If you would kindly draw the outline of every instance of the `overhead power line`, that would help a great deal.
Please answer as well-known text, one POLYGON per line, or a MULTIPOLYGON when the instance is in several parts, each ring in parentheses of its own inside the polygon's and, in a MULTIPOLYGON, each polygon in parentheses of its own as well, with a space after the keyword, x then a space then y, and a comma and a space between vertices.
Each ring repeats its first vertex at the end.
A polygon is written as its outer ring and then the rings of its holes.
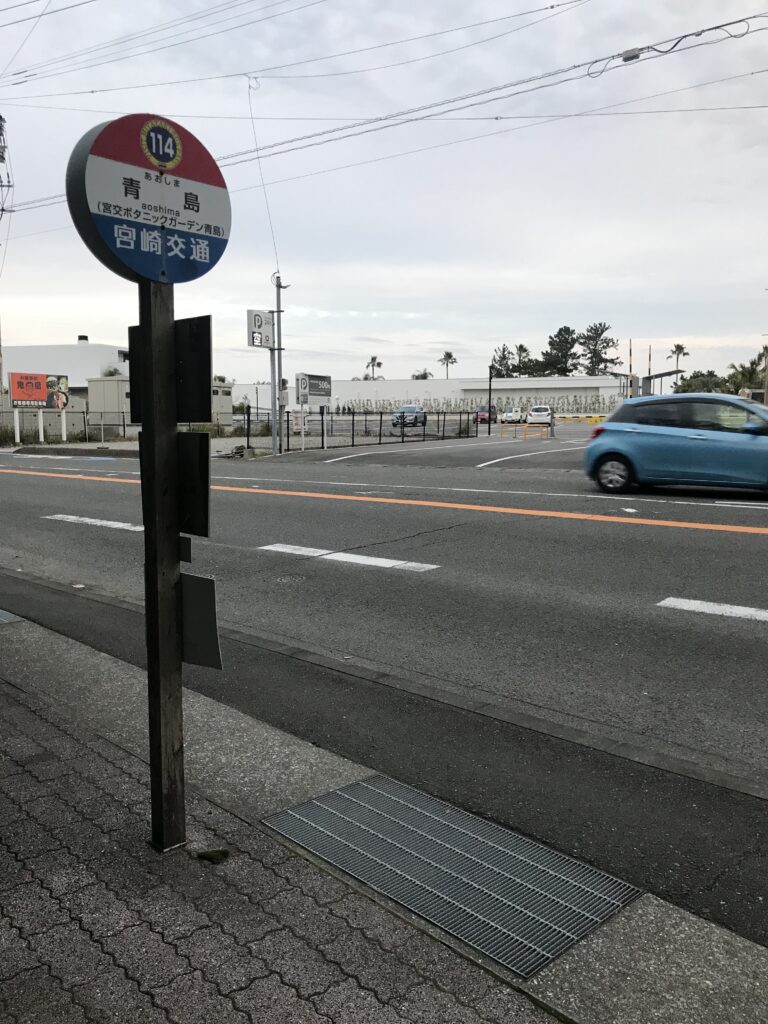
MULTIPOLYGON (((339 116, 303 115, 260 115, 252 118, 248 115, 177 113, 166 114, 169 118, 213 120, 299 121, 322 122, 336 121, 347 123, 350 118, 339 116)), ((632 100, 625 103, 640 102, 644 99, 653 99, 710 86, 730 83, 768 73, 768 67, 721 77, 632 100)), ((4 100, 4 105, 30 109, 125 116, 136 112, 107 108, 87 108, 52 105, 48 104, 29 104, 14 100, 4 100)), ((496 120, 515 117, 528 117, 533 118, 546 115, 475 115, 463 117, 454 117, 447 115, 440 115, 430 119, 437 122, 450 121, 496 120)), ((760 108, 760 105, 751 105, 745 108, 738 106, 712 108, 714 109, 731 110, 760 108)), ((378 115, 372 115, 365 121, 372 121, 378 115)), ((692 111, 710 108, 689 108, 692 111)))
MULTIPOLYGON (((591 69, 597 64, 602 65, 601 75, 640 62, 662 58, 672 52, 680 52, 724 41, 725 36, 696 42, 685 47, 664 52, 658 48, 676 40, 668 40, 569 66, 442 100, 367 119, 359 120, 345 125, 284 140, 261 147, 260 154, 264 157, 316 146, 320 139, 339 140, 355 137, 375 131, 430 119, 437 113, 454 113, 491 102, 496 102, 589 77, 596 77, 591 69), (628 51, 633 54, 631 60, 624 59, 628 51)), ((226 167, 252 159, 253 149, 246 149, 219 157, 226 167)), ((679 40, 698 39, 721 30, 721 25, 680 35, 679 40)), ((764 31, 761 27, 752 32, 764 31)))
POLYGON ((307 74, 263 74, 259 77, 272 80, 291 79, 310 79, 344 77, 394 69, 456 53, 506 37, 571 12, 586 5, 592 0, 576 0, 565 9, 555 11, 535 20, 505 31, 448 49, 425 55, 404 59, 386 64, 369 67, 326 72, 314 72, 307 74))
MULTIPOLYGON (((149 28, 114 37, 110 40, 43 60, 20 69, 16 74, 20 75, 59 64, 77 61, 102 51, 124 46, 132 41, 152 36, 156 40, 160 34, 196 21, 213 19, 217 22, 221 14, 239 7, 252 6, 257 0, 225 0, 223 2, 210 6, 203 11, 178 17, 166 22, 160 22, 149 28)), ((274 1, 256 9, 260 11, 287 4, 290 0, 272 0, 274 1)))
POLYGON ((17 58, 32 35, 37 27, 41 19, 46 13, 52 0, 46 0, 45 5, 42 11, 38 13, 32 25, 9 60, 4 66, 0 72, 0 78, 4 75, 14 63, 17 58))
POLYGON ((29 6, 33 4, 42 2, 42 0, 22 0, 22 2, 10 5, 0 8, 0 13, 4 13, 6 11, 16 9, 22 7, 29 6))
POLYGON ((96 2, 96 0, 79 0, 79 2, 51 10, 45 10, 39 14, 29 16, 0 24, 0 29, 6 28, 29 21, 39 21, 41 18, 65 12, 69 10, 96 2))
MULTIPOLYGON (((686 91, 713 83, 700 83, 700 84, 641 97, 601 107, 553 116, 545 116, 541 119, 524 124, 483 133, 397 152, 286 177, 273 179, 264 183, 268 186, 289 183, 343 170, 352 169, 423 153, 442 149, 564 121, 594 116, 605 116, 611 108, 686 91)), ((231 189, 232 194, 257 189, 258 184, 231 189)), ((750 74, 768 73, 767 68, 750 74)))
MULTIPOLYGON (((25 98, 46 98, 57 95, 64 96, 150 88, 170 85, 199 83, 204 81, 225 80, 244 76, 275 77, 292 77, 269 74, 270 72, 285 71, 293 68, 393 47, 512 20, 544 12, 555 12, 547 17, 558 16, 583 5, 591 0, 564 0, 558 3, 552 3, 532 9, 492 19, 488 19, 427 33, 357 48, 281 64, 211 76, 203 76, 160 83, 134 83, 129 86, 115 87, 93 90, 76 90, 64 93, 36 95, 25 98)), ((52 65, 67 58, 59 58, 33 66, 12 76, 15 81, 6 84, 23 85, 59 75, 59 71, 48 74, 37 74, 38 69, 44 70, 47 65, 52 65), (28 77, 16 80, 17 76, 26 73, 28 77)), ((467 44, 472 47, 518 30, 513 29, 506 32, 467 44)), ((450 50, 412 60, 423 60, 457 51, 450 50)), ((337 74, 360 73, 356 71, 332 73, 337 74)), ((103 44, 110 48, 118 43, 103 44)), ((87 68, 83 67, 66 70, 83 70, 87 68)), ((124 54, 116 59, 126 59, 124 54)), ((400 66, 395 64, 386 66, 400 66)), ((288 0, 279 0, 283 3, 288 0)))
POLYGON ((123 61, 138 56, 165 51, 174 47, 215 37, 256 24, 301 11, 328 2, 328 0, 308 0, 306 2, 291 8, 246 21, 230 27, 217 29, 195 37, 191 39, 167 43, 145 49, 133 54, 124 54, 62 70, 51 71, 44 74, 35 75, 8 84, 23 84, 30 80, 42 80, 83 70, 88 70, 123 61))
MULTIPOLYGON (((332 171, 370 164, 398 157, 431 150, 506 133, 534 126, 539 123, 551 123, 568 118, 581 117, 601 111, 613 109, 652 99, 657 99, 709 86, 730 82, 768 73, 768 68, 762 68, 686 86, 612 104, 592 110, 553 116, 545 116, 542 121, 474 136, 468 139, 461 139, 386 155, 380 157, 337 166, 300 175, 293 178, 278 179, 272 182, 266 182, 267 185, 328 173, 332 171)), ((49 196, 20 202, 15 204, 12 212, 22 212, 60 204, 66 200, 63 193, 49 196)), ((367 124, 388 118, 399 117, 401 114, 390 114, 375 118, 367 119, 356 124, 367 124)), ((660 59, 667 54, 655 53, 649 59, 660 59)), ((248 186, 234 191, 244 191, 261 186, 248 186)), ((287 145, 290 139, 273 145, 287 145)), ((351 126, 346 125, 336 130, 343 131, 351 126)), ((227 160, 225 156, 217 158, 221 161, 227 160)), ((545 73, 541 78, 548 77, 551 73, 545 73)), ((697 35, 703 34, 707 30, 701 30, 697 35)), ((654 49, 656 45, 644 49, 654 49)), ((441 101, 443 105, 451 101, 441 101)), ((304 135, 301 139, 308 138, 304 135)), ((233 162, 230 166, 236 166, 233 162)))

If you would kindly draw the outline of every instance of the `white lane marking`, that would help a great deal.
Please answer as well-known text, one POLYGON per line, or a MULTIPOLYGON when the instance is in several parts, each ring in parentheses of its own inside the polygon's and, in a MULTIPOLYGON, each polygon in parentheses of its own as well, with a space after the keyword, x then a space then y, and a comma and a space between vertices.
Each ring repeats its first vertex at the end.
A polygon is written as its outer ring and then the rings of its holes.
MULTIPOLYGON (((508 456, 492 460, 476 466, 475 468, 484 468, 491 465, 509 460, 533 456, 543 454, 548 454, 571 451, 580 449, 573 447, 572 448, 552 449, 545 449, 541 451, 537 451, 508 456)), ((580 448, 585 449, 589 446, 583 444, 580 448)))
POLYGON ((380 446, 372 445, 365 451, 339 457, 324 460, 325 464, 338 462, 373 454, 402 454, 406 451, 411 450, 418 453, 468 447, 476 447, 492 445, 522 443, 521 439, 501 439, 497 438, 493 441, 477 442, 472 439, 460 444, 443 444, 426 446, 422 444, 403 445, 398 446, 396 442, 392 442, 391 446, 380 446), (387 451, 382 451, 381 447, 386 447, 387 451))
POLYGON ((274 544, 262 546, 258 549, 265 550, 288 554, 302 555, 308 557, 320 557, 330 553, 329 549, 322 549, 286 544, 274 544))
POLYGON ((259 550, 273 551, 281 553, 300 555, 334 561, 381 568, 389 568, 415 572, 427 572, 440 568, 439 565, 360 555, 343 552, 335 552, 330 550, 282 544, 264 545, 259 550))
POLYGON ((696 612, 706 614, 748 619, 760 621, 768 621, 768 610, 751 607, 675 598, 668 598, 658 603, 657 607, 671 608, 679 610, 696 612))
POLYGON ((24 455, 15 455, 15 458, 38 459, 61 460, 68 460, 74 458, 74 456, 68 455, 58 455, 36 454, 26 454, 24 455))
POLYGON ((56 515, 44 516, 43 519, 59 521, 83 525, 93 526, 132 532, 143 532, 143 526, 123 522, 103 520, 92 518, 68 515, 58 514, 56 515))
POLYGON ((628 513, 636 513, 638 509, 623 507, 621 510, 628 513))

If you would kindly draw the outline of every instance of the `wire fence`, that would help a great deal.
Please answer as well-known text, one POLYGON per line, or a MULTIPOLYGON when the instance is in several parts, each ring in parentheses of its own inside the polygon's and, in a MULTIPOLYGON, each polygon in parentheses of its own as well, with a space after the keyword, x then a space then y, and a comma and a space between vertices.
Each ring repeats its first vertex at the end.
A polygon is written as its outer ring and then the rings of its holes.
MULTIPOLYGON (((414 417, 404 417, 392 412, 306 413, 287 411, 283 423, 283 446, 285 451, 376 445, 413 443, 463 437, 477 436, 479 425, 473 413, 469 412, 428 413, 414 417)), ((271 435, 271 417, 267 415, 258 419, 251 417, 249 430, 246 422, 246 444, 251 447, 268 446, 271 435)))
MULTIPOLYGON (((63 418, 60 411, 51 410, 17 409, 19 424, 19 440, 21 444, 58 443, 96 442, 103 443, 116 440, 136 441, 141 428, 139 424, 132 424, 129 412, 91 412, 67 410, 63 418), (42 412, 42 438, 41 433, 41 419, 42 412)), ((180 423, 179 430, 201 431, 210 433, 213 437, 244 436, 245 429, 243 424, 235 424, 231 416, 214 417, 214 422, 202 424, 180 423)), ((0 446, 16 443, 15 416, 13 410, 0 411, 0 446)))
MULTIPOLYGON (((429 412, 404 416, 396 412, 353 411, 338 413, 331 411, 304 413, 295 410, 285 412, 283 422, 283 451, 411 443, 473 437, 487 429, 487 420, 470 411, 452 412, 429 412)), ((19 423, 19 440, 20 444, 95 443, 104 444, 116 441, 136 442, 141 426, 130 422, 130 412, 91 412, 67 410, 64 418, 59 410, 17 410, 19 423)), ((208 432, 214 439, 243 438, 247 447, 268 450, 271 446, 272 420, 269 411, 256 415, 235 414, 216 417, 209 423, 178 423, 179 431, 208 432)), ((16 444, 14 411, 0 411, 0 447, 16 444)))

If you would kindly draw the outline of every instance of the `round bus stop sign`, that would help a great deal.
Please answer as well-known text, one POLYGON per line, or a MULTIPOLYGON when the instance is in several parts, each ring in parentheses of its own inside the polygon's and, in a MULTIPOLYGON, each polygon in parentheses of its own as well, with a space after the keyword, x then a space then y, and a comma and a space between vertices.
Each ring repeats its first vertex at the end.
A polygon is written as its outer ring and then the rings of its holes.
POLYGON ((211 270, 222 256, 228 242, 231 220, 231 207, 225 181, 213 157, 192 133, 169 119, 149 114, 132 114, 100 125, 87 132, 76 146, 70 158, 66 175, 66 191, 69 208, 77 230, 94 255, 114 272, 136 283, 144 280, 170 284, 192 281, 211 270))

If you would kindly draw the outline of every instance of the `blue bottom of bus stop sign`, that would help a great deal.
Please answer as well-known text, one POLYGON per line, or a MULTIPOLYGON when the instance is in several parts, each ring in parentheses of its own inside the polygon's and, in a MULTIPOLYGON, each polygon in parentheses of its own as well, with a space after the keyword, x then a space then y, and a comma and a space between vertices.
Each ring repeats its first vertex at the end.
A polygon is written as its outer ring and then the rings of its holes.
POLYGON ((194 280, 211 270, 222 256, 228 239, 195 233, 160 224, 151 224, 94 214, 93 219, 102 237, 116 258, 141 277, 154 281, 172 284, 194 280))

